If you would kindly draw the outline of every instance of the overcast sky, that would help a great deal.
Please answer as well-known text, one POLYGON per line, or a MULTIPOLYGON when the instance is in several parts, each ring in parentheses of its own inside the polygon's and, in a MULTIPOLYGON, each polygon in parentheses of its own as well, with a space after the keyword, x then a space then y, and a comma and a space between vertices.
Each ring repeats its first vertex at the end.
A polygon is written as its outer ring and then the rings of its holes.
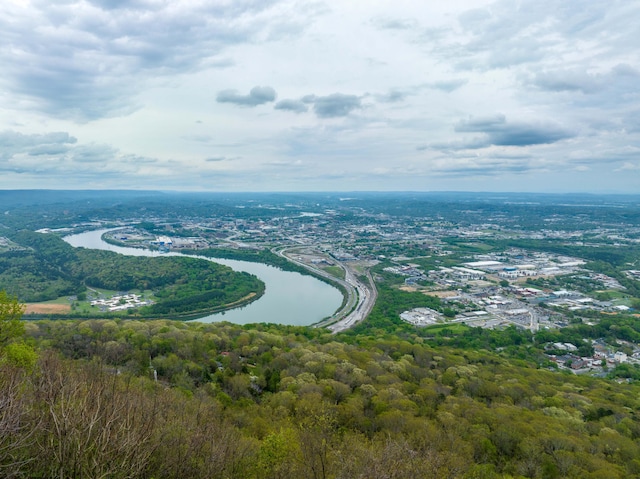
POLYGON ((41 188, 64 189, 136 189, 236 191, 433 190, 640 193, 640 2, 633 0, 534 0, 421 2, 413 0, 299 0, 1 0, 0 5, 0 189, 41 188))

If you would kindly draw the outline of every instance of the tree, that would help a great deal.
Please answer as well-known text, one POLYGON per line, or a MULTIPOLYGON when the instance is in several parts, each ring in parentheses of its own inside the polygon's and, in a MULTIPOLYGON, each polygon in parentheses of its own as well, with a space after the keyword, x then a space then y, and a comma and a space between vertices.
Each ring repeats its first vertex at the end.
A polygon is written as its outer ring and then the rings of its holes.
POLYGON ((0 291, 0 346, 4 346, 10 341, 15 338, 22 336, 24 332, 24 324, 20 321, 26 307, 18 301, 17 298, 9 296, 5 291, 0 291))
POLYGON ((443 313, 445 317, 450 318, 454 318, 456 314, 455 310, 454 310, 451 308, 444 308, 443 313))
POLYGON ((0 473, 5 477, 18 477, 20 468, 29 460, 20 456, 18 452, 23 447, 30 444, 33 428, 26 427, 26 420, 28 413, 28 406, 23 393, 22 373, 21 369, 30 369, 35 363, 37 356, 31 347, 15 340, 20 338, 24 333, 24 326, 20 320, 24 311, 24 305, 20 304, 16 298, 8 296, 5 291, 0 291, 0 473))

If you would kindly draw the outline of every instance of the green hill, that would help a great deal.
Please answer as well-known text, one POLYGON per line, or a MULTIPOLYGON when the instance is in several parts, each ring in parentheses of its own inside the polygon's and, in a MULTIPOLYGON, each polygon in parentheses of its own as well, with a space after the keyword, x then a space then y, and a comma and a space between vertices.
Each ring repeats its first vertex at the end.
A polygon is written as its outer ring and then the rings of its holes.
POLYGON ((0 368, 1 393, 13 403, 2 415, 20 419, 14 430, 0 420, 0 468, 31 477, 105 477, 320 478, 384 477, 393 478, 640 478, 640 386, 549 371, 529 362, 509 359, 488 351, 438 347, 410 333, 377 337, 361 334, 334 336, 324 330, 270 325, 236 326, 225 323, 201 324, 154 321, 87 320, 27 322, 25 340, 39 352, 32 368, 17 368, 5 359, 0 368))

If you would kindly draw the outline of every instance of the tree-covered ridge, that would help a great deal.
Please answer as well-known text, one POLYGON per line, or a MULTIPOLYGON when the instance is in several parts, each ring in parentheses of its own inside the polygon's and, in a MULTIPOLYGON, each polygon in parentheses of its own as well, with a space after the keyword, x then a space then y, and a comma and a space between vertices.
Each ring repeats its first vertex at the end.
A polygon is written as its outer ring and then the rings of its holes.
POLYGON ((75 277, 69 273, 68 266, 77 260, 77 253, 75 249, 58 237, 27 231, 22 231, 11 235, 11 240, 25 249, 18 251, 6 252, 0 255, 0 287, 13 295, 18 296, 21 301, 43 301, 53 299, 65 295, 76 294, 85 290, 85 286, 80 278, 75 277))
POLYGON ((23 246, 26 250, 0 254, 0 287, 24 301, 42 301, 83 292, 88 287, 117 291, 142 290, 152 290, 156 299, 155 304, 135 311, 139 314, 156 316, 160 315, 203 312, 211 310, 252 297, 258 297, 264 290, 264 284, 254 276, 243 272, 235 272, 228 267, 201 259, 178 257, 132 257, 118 254, 114 252, 74 248, 58 237, 53 235, 23 231, 13 236, 12 240, 23 246))
MULTIPOLYGON (((94 320, 82 322, 48 321, 27 323, 27 333, 35 346, 60 352, 68 359, 60 360, 43 353, 35 377, 55 378, 62 370, 76 388, 66 392, 68 425, 73 437, 57 436, 52 428, 43 428, 29 452, 34 458, 53 452, 37 450, 37 443, 69 453, 45 466, 62 468, 107 463, 124 440, 118 427, 107 432, 115 437, 113 449, 74 450, 65 446, 71 441, 98 441, 82 428, 73 429, 85 413, 72 405, 105 403, 97 416, 113 417, 107 396, 137 419, 128 426, 139 443, 127 460, 136 461, 137 477, 162 477, 441 478, 602 478, 640 478, 640 398, 639 386, 546 371, 530 363, 498 357, 495 353, 432 346, 414 334, 375 337, 367 335, 334 336, 318 329, 264 325, 245 327, 224 324, 94 320), (154 410, 153 422, 142 410, 154 410)), ((42 379, 23 378, 36 403, 42 379)), ((51 397, 48 412, 64 406, 51 397)), ((71 387, 61 383, 53 386, 56 391, 71 387)), ((41 468, 46 464, 37 462, 25 467, 41 468)), ((44 423, 54 419, 47 412, 44 423)))

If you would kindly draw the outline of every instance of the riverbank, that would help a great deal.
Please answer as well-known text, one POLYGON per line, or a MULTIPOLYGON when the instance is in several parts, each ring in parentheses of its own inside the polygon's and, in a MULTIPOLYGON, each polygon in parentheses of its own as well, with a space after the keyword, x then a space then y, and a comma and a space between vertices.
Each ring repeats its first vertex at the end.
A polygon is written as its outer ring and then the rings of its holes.
POLYGON ((106 243, 101 237, 107 230, 102 229, 66 237, 66 241, 73 246, 95 249, 104 249, 127 255, 160 257, 171 256, 184 256, 201 258, 231 267, 235 271, 243 271, 256 276, 266 285, 264 294, 245 305, 241 305, 207 316, 196 318, 197 322, 207 322, 226 321, 237 324, 266 323, 274 323, 286 325, 305 326, 315 324, 324 319, 333 315, 339 308, 343 301, 343 295, 336 287, 324 282, 309 274, 303 275, 298 272, 285 271, 281 268, 258 262, 244 261, 203 255, 203 250, 193 250, 194 255, 185 255, 186 251, 162 253, 139 248, 125 247, 106 243))
POLYGON ((218 306, 185 313, 173 313, 165 315, 153 314, 139 314, 136 309, 129 309, 116 312, 87 312, 85 309, 77 312, 72 311, 71 305, 66 304, 44 303, 27 303, 23 319, 33 320, 48 319, 125 319, 148 320, 160 320, 164 319, 182 321, 190 321, 209 316, 213 314, 225 312, 237 308, 245 307, 252 302, 258 300, 264 293, 265 289, 263 288, 257 292, 251 292, 238 300, 218 306))

